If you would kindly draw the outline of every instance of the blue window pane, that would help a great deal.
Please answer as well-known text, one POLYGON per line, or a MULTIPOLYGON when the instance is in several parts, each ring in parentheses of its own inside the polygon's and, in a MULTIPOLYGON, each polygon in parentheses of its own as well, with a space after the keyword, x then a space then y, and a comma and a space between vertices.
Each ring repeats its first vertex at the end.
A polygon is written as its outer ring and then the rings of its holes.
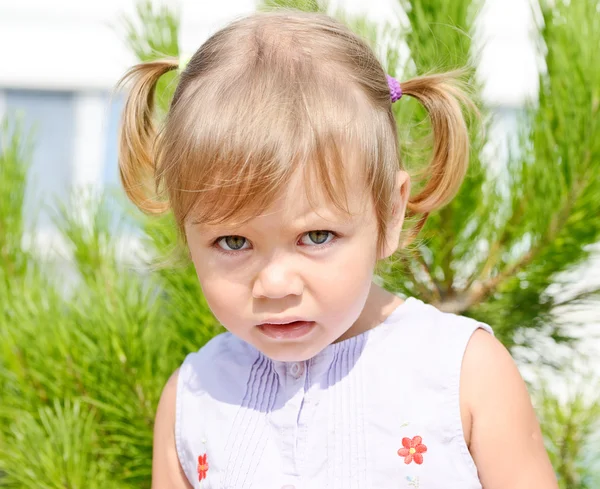
POLYGON ((28 132, 33 131, 33 142, 34 146, 25 199, 25 218, 30 225, 35 219, 40 227, 51 226, 52 213, 47 208, 55 206, 57 200, 66 202, 69 197, 73 159, 74 123, 74 94, 70 92, 61 92, 22 90, 6 90, 6 112, 8 117, 20 116, 23 122, 23 129, 28 132))
POLYGON ((117 155, 118 157, 118 132, 122 111, 124 107, 124 100, 122 95, 115 94, 108 99, 109 108, 107 120, 107 134, 106 149, 104 167, 104 185, 110 189, 118 188, 120 184, 117 155))

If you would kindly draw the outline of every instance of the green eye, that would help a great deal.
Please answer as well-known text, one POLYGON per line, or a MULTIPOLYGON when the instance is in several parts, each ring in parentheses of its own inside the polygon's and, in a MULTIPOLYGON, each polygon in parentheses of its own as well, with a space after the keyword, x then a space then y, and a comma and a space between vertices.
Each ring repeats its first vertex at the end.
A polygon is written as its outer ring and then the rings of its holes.
POLYGON ((247 242, 246 238, 239 236, 227 236, 217 240, 220 247, 228 251, 237 251, 245 248, 243 247, 247 242))
POLYGON ((330 233, 326 231, 312 231, 308 233, 308 235, 311 241, 316 244, 322 244, 327 241, 328 238, 330 233))
POLYGON ((321 245, 326 243, 330 241, 333 237, 333 233, 329 231, 323 231, 319 230, 317 231, 311 231, 305 234, 302 239, 302 243, 306 245, 321 245))

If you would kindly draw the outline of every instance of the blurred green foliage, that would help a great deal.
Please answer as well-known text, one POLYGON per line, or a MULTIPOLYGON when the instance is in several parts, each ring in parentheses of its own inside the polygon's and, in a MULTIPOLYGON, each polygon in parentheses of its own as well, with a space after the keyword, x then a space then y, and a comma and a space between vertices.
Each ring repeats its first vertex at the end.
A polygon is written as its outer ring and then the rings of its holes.
POLYGON ((552 465, 555 469, 561 489, 594 489, 600 487, 600 460, 598 456, 600 444, 600 400, 597 375, 585 375, 577 385, 570 384, 565 400, 553 395, 549 380, 545 379, 535 392, 533 398, 552 465))
MULTIPOLYGON (((32 141, 16 121, 5 121, 0 133, 0 487, 48 489, 140 488, 150 486, 153 418, 163 384, 184 357, 221 331, 205 303, 190 261, 176 267, 148 267, 141 257, 134 265, 124 264, 106 200, 78 196, 57 215, 74 271, 71 277, 22 244, 31 241, 31 229, 25 229, 23 203, 32 141), (71 210, 86 208, 87 221, 71 210)), ((600 44, 600 14, 591 2, 556 2, 553 7, 543 4, 540 42, 547 70, 540 76, 540 99, 524 112, 521 139, 503 171, 491 172, 484 155, 490 116, 482 106, 482 116, 469 121, 472 138, 471 171, 456 201, 431 217, 420 241, 383 272, 389 288, 402 294, 416 296, 445 308, 490 322, 506 346, 524 344, 520 332, 533 331, 560 341, 568 340, 571 325, 557 319, 557 311, 564 306, 590 304, 598 290, 585 290, 572 294, 563 273, 586 261, 600 237, 599 127, 600 67, 594 60, 594 48, 600 44), (548 293, 551 283, 561 289, 559 294, 548 293)), ((464 67, 476 101, 480 92, 473 70, 471 33, 479 1, 416 0, 402 3, 410 24, 409 28, 383 27, 336 13, 375 45, 387 70, 401 79, 428 71, 464 67), (407 45, 410 57, 400 54, 407 45)), ((535 389, 534 396, 551 458, 563 489, 598 488, 597 452, 598 403, 577 392, 561 401, 547 389, 535 389)), ((136 19, 123 19, 124 37, 140 60, 178 55, 178 13, 146 2, 139 4, 136 19)), ((416 173, 428 156, 426 114, 410 99, 394 106, 406 165, 416 173)), ((177 244, 175 227, 170 216, 151 220, 138 216, 145 248, 153 258, 168 256, 177 244)), ((297 8, 326 11, 327 5, 310 0, 269 0, 263 8, 297 8)), ((176 80, 175 72, 162 79, 157 96, 165 109, 176 80)))
POLYGON ((10 277, 16 276, 21 277, 25 272, 29 256, 22 248, 22 240, 24 232, 24 190, 29 166, 30 152, 29 135, 25 133, 19 120, 13 121, 0 121, 0 194, 1 198, 0 203, 0 258, 2 278, 6 280, 10 277))

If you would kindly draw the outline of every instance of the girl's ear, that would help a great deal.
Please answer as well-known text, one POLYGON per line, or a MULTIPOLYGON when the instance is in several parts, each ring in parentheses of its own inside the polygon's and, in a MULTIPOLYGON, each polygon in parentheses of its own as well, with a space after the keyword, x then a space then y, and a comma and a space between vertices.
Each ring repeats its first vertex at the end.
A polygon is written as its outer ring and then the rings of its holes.
POLYGON ((407 206, 410 195, 410 179, 407 172, 400 170, 396 173, 396 179, 395 190, 393 196, 392 213, 390 221, 388 222, 384 245, 380 258, 381 259, 387 258, 397 251, 407 206))

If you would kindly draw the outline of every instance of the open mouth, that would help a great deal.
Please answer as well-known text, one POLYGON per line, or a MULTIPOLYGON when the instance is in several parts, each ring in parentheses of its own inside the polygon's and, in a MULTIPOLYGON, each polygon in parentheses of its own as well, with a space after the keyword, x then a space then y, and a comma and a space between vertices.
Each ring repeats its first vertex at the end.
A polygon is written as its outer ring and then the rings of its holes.
POLYGON ((313 329, 315 322, 311 321, 295 321, 284 324, 263 323, 257 327, 267 336, 274 339, 295 339, 303 337, 313 329))

